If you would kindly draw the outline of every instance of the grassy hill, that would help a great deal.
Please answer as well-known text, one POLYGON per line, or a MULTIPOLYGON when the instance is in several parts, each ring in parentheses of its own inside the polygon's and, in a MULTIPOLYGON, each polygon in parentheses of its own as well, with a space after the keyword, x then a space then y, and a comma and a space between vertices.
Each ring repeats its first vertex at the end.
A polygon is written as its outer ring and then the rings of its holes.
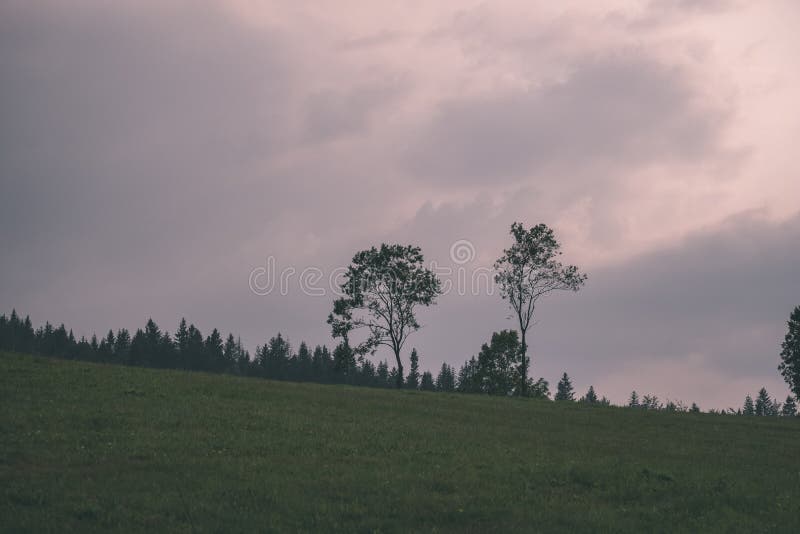
POLYGON ((566 531, 800 531, 800 420, 657 413, 540 401, 288 383, 193 373, 107 366, 0 353, 0 527, 5 531, 141 531, 205 532, 234 531, 500 531, 517 530, 566 531))

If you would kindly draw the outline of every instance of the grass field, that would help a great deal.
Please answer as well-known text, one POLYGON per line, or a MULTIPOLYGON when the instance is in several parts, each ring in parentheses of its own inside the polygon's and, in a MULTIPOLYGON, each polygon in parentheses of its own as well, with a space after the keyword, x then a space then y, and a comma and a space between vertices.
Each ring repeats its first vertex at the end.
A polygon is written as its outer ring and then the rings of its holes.
POLYGON ((800 532, 800 420, 645 412, 540 401, 288 383, 193 373, 107 366, 0 353, 0 525, 3 531, 169 531, 173 532, 336 531, 378 532, 589 531, 767 531, 800 532))

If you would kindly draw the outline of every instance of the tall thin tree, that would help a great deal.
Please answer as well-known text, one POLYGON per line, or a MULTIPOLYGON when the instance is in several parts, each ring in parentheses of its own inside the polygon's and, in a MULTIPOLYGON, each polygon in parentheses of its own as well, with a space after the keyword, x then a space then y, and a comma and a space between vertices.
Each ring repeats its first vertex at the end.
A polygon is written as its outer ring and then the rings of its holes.
POLYGON ((513 238, 512 244, 495 263, 495 279, 500 288, 501 296, 508 301, 517 318, 520 332, 521 348, 520 376, 521 382, 520 393, 526 395, 529 360, 527 353, 527 333, 532 323, 538 301, 543 297, 555 291, 569 290, 576 291, 583 286, 587 278, 575 265, 564 266, 557 260, 561 254, 560 245, 551 229, 544 224, 539 224, 527 230, 521 223, 516 222, 511 225, 510 233, 513 238))

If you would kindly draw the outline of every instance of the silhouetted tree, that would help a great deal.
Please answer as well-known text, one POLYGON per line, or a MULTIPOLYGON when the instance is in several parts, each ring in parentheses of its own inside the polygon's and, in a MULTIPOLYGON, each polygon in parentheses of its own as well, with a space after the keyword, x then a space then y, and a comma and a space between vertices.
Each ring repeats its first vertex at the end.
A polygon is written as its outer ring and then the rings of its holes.
POLYGON ((418 354, 415 348, 413 348, 411 353, 410 360, 410 370, 406 378, 406 384, 408 388, 414 389, 418 389, 420 384, 419 363, 419 359, 418 354))
POLYGON ((425 371, 421 378, 420 385, 420 389, 424 391, 435 391, 436 388, 432 374, 428 371, 425 371))
POLYGON ((474 357, 464 363, 459 370, 457 381, 457 391, 464 393, 477 393, 481 392, 481 384, 478 372, 478 364, 476 358, 474 357))
POLYGON ((747 395, 745 399, 744 405, 742 411, 743 415, 750 416, 756 415, 755 408, 753 400, 750 395, 747 395))
POLYGON ((189 332, 185 318, 182 318, 175 335, 175 339, 176 349, 179 361, 179 366, 186 369, 192 368, 191 363, 191 359, 189 353, 189 343, 190 337, 189 332))
POLYGON ((513 395, 520 386, 519 377, 519 362, 521 351, 517 332, 512 330, 504 330, 493 333, 489 344, 483 344, 478 355, 475 381, 480 391, 492 395, 513 395))
POLYGON ((629 398, 628 405, 628 407, 635 408, 639 408, 640 406, 639 397, 636 391, 634 390, 631 394, 629 398))
POLYGON ((329 382, 331 378, 332 366, 333 368, 332 358, 326 346, 316 345, 312 358, 312 364, 313 374, 316 380, 320 382, 329 382))
POLYGON ((800 306, 797 306, 791 314, 788 323, 788 331, 782 344, 782 350, 780 354, 781 360, 779 367, 781 373, 795 397, 800 398, 800 306))
POLYGON ((385 360, 378 363, 376 374, 376 379, 379 386, 386 387, 389 385, 389 370, 387 362, 385 360))
POLYGON ((779 406, 770 396, 765 388, 762 387, 759 392, 755 402, 755 414, 758 416, 774 416, 778 415, 780 411, 779 406))
POLYGON ((698 405, 697 404, 693 402, 689 411, 692 413, 700 413, 700 409, 698 405))
POLYGON ((499 286, 503 298, 508 300, 517 317, 521 336, 521 350, 519 370, 521 387, 519 393, 524 395, 528 384, 527 379, 529 363, 526 336, 535 312, 536 305, 539 299, 553 291, 564 290, 576 291, 585 283, 586 275, 580 273, 575 265, 564 266, 556 259, 561 255, 560 246, 552 230, 542 223, 526 230, 521 223, 514 222, 511 227, 511 232, 514 242, 495 263, 495 279, 499 286))
POLYGON ((301 342, 297 354, 297 380, 306 381, 312 379, 312 356, 305 342, 301 342))
POLYGON ((647 394, 642 397, 640 404, 640 407, 646 410, 659 410, 663 407, 657 396, 653 395, 647 395, 647 394))
POLYGON ((441 291, 441 284, 434 272, 425 267, 420 247, 382 244, 380 249, 373 248, 356 253, 345 275, 341 290, 344 296, 334 302, 333 310, 328 319, 334 337, 347 339, 350 332, 364 327, 369 332, 366 340, 355 347, 356 354, 374 353, 380 345, 389 347, 394 353, 397 365, 396 386, 403 387, 403 368, 400 353, 409 335, 420 328, 415 315, 415 307, 420 306, 431 306, 441 291))
POLYGON ((452 367, 445 363, 443 363, 436 380, 436 388, 438 391, 451 392, 455 390, 455 372, 452 367))
POLYGON ((530 378, 528 382, 527 392, 527 396, 532 398, 545 399, 549 399, 550 394, 549 387, 549 383, 545 379, 540 377, 538 380, 534 381, 530 378))
POLYGON ((562 376, 562 377, 557 386, 557 391, 554 400, 559 401, 574 401, 574 390, 569 377, 565 371, 562 376))
POLYGON ((355 354, 346 339, 336 346, 333 351, 334 371, 342 381, 350 384, 355 383, 356 373, 356 359, 355 354))
POLYGON ((596 394, 592 385, 590 385, 589 389, 584 397, 581 398, 580 401, 581 402, 589 404, 594 404, 598 403, 598 399, 596 394))
POLYGON ((797 409, 795 401, 793 397, 789 395, 784 403, 782 408, 781 415, 785 416, 794 417, 797 413, 797 409))
POLYGON ((256 349, 256 363, 260 375, 268 378, 281 380, 285 379, 288 359, 291 354, 291 348, 289 342, 279 333, 273 337, 262 347, 256 349))

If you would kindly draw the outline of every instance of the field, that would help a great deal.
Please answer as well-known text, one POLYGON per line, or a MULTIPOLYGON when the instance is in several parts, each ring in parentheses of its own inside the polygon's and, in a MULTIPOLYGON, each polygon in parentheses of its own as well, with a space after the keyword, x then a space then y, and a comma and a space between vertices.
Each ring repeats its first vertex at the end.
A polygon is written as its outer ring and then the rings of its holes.
POLYGON ((252 532, 257 531, 456 532, 513 531, 765 531, 800 532, 800 421, 696 414, 666 414, 541 401, 291 383, 184 372, 117 367, 0 353, 0 529, 13 532, 84 531, 252 532))

